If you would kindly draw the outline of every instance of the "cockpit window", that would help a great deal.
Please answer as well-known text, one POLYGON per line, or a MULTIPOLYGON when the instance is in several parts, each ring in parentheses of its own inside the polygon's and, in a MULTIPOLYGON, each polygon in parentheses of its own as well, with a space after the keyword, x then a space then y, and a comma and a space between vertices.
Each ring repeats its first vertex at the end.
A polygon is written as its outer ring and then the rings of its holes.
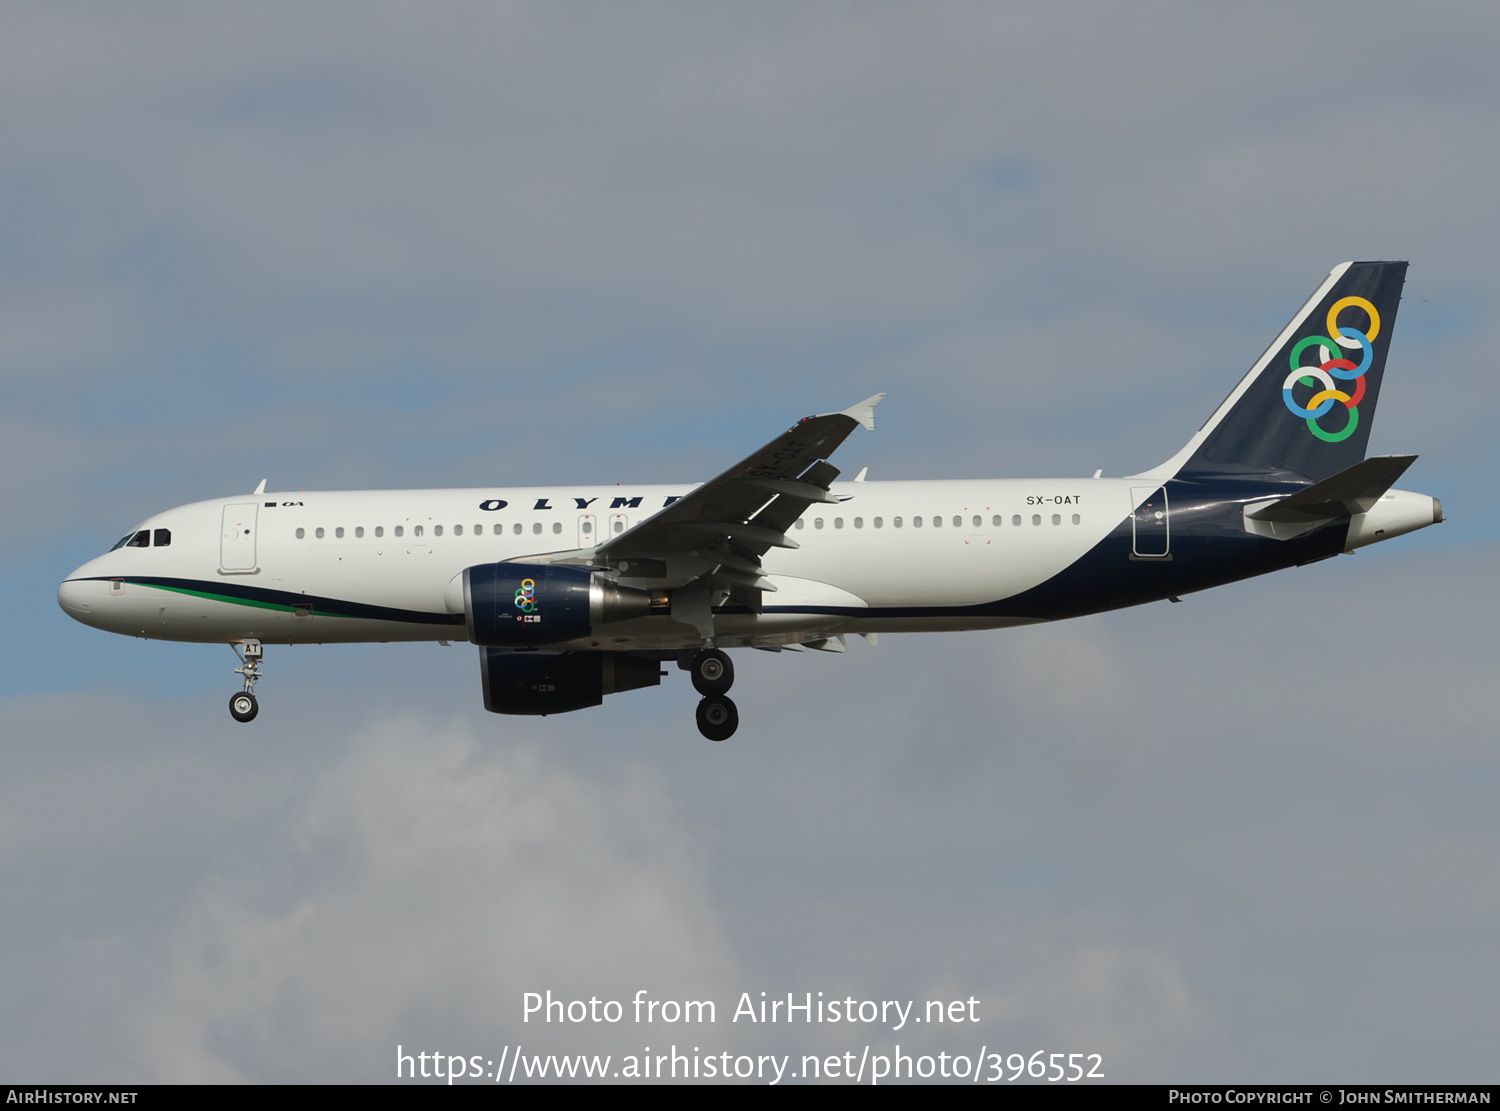
POLYGON ((124 547, 132 538, 133 534, 127 534, 115 543, 109 550, 114 551, 124 547))
POLYGON ((138 547, 143 548, 149 546, 150 536, 149 530, 140 530, 133 535, 125 544, 126 547, 138 547))
POLYGON ((163 528, 154 529, 153 542, 153 547, 162 547, 171 545, 171 534, 170 530, 163 528))

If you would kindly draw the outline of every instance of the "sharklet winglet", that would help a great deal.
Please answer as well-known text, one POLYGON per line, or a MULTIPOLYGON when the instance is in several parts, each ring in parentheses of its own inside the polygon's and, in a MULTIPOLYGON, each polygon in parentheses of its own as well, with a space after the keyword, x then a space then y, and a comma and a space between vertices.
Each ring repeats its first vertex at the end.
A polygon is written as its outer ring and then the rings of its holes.
POLYGON ((844 410, 839 411, 838 415, 848 416, 868 430, 874 431, 874 409, 886 395, 885 391, 874 395, 844 410))

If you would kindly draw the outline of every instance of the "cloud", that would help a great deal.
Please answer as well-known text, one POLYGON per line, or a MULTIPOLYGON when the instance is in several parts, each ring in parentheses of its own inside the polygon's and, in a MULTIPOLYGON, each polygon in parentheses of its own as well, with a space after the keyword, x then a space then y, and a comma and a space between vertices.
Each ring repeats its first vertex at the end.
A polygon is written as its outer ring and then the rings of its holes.
POLYGON ((1487 940, 1500 909, 1489 801, 1497 771, 1483 649, 1495 599, 1468 590, 1489 556, 1370 552, 1156 607, 992 634, 892 637, 837 657, 750 656, 738 668, 742 730, 724 746, 694 736, 686 684, 617 696, 603 709, 533 722, 482 715, 467 654, 366 651, 365 666, 387 666, 387 694, 372 697, 347 649, 285 650, 273 660, 261 717, 250 730, 228 722, 218 694, 153 706, 131 698, 52 696, 6 703, 4 735, 27 740, 10 754, 0 800, 0 867, 10 891, 7 1024, 12 1068, 46 1078, 387 1080, 395 1044, 489 1056, 518 1043, 558 1052, 634 1052, 686 1032, 663 1027, 541 1028, 519 1022, 519 993, 550 988, 561 998, 709 998, 722 1014, 691 1043, 753 1052, 844 1052, 852 1045, 975 1054, 979 1045, 1103 1053, 1111 1080, 1314 1077, 1332 1061, 1351 1075, 1375 1076, 1403 1043, 1420 1077, 1474 1077, 1476 1057, 1443 1049, 1490 1025, 1487 940), (744 991, 880 1000, 981 1000, 981 1027, 754 1027, 727 1021, 744 991))
MULTIPOLYGON (((103 928, 68 946, 78 963, 63 973, 49 1010, 67 1007, 84 980, 94 985, 90 1007, 71 1019, 93 1027, 104 1051, 82 1070, 66 1043, 32 1045, 29 1074, 162 1081, 392 1079, 395 1045, 498 1055, 504 1043, 561 1041, 558 1031, 521 1023, 522 992, 551 990, 560 999, 629 999, 643 986, 656 998, 728 997, 735 966, 720 923, 703 890, 704 861, 654 774, 640 768, 605 783, 569 769, 515 729, 502 745, 478 738, 462 720, 440 725, 409 716, 370 723, 340 741, 338 755, 281 808, 263 806, 234 836, 254 840, 240 865, 204 868, 158 931, 132 937, 103 928)), ((148 796, 128 780, 111 787, 120 802, 140 808, 148 796)), ((589 1030, 590 1043, 606 1050, 626 1035, 608 1026, 589 1030)), ((95 814, 99 809, 74 790, 71 805, 95 814)), ((159 775, 154 792, 180 797, 159 775)), ((205 824, 201 813, 180 828, 205 824)))

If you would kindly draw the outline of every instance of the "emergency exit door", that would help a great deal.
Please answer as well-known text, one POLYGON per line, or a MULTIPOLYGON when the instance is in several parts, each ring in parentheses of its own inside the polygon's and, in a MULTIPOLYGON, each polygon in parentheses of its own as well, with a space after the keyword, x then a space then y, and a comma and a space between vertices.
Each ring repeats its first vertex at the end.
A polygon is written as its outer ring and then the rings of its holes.
POLYGON ((1152 488, 1138 487, 1131 490, 1132 501, 1136 506, 1133 519, 1133 540, 1132 557, 1142 559, 1170 559, 1170 518, 1166 489, 1160 487, 1152 488))

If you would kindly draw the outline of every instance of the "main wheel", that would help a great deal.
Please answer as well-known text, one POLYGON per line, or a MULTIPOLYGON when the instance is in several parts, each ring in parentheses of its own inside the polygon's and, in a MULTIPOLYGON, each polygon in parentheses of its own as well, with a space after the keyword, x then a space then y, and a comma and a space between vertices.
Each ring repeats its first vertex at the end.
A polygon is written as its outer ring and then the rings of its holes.
POLYGON ((725 695, 733 685, 734 677, 732 662, 725 652, 715 649, 706 649, 697 653, 692 660, 690 670, 692 682, 696 690, 704 696, 725 695))
POLYGON ((725 696, 709 696, 701 700, 696 710, 696 720, 700 733, 709 740, 717 742, 726 740, 735 733, 738 725, 738 713, 734 702, 725 696))
POLYGON ((248 692, 239 692, 232 696, 229 703, 230 712, 236 721, 245 723, 254 719, 258 712, 258 703, 254 695, 248 692))

